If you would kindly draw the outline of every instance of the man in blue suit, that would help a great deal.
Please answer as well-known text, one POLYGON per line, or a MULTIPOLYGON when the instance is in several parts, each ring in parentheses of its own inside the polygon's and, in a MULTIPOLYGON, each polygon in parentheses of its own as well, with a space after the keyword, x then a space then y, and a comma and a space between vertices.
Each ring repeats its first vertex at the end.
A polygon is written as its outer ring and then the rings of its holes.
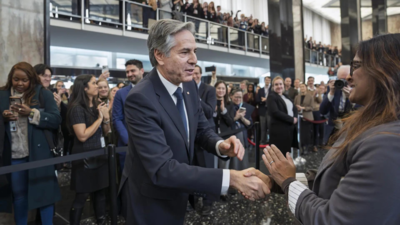
MULTIPOLYGON (((118 139, 117 147, 128 146, 128 133, 126 127, 124 110, 124 106, 126 98, 131 89, 140 81, 142 80, 144 72, 143 66, 142 62, 138 60, 133 59, 125 62, 127 80, 131 81, 129 85, 117 91, 114 100, 112 111, 112 119, 113 123, 118 139)), ((119 157, 121 172, 124 166, 126 153, 119 153, 119 157)))
MULTIPOLYGON (((327 143, 329 137, 341 129, 342 124, 340 120, 345 114, 349 113, 352 108, 352 105, 349 100, 350 91, 350 87, 345 87, 341 90, 337 90, 334 86, 334 82, 330 82, 329 87, 328 94, 324 96, 324 98, 320 106, 320 112, 323 116, 329 114, 328 119, 328 124, 327 124, 324 136, 324 143, 327 143)), ((337 78, 339 80, 347 79, 346 78, 350 73, 350 66, 342 66, 338 69, 337 78)))
POLYGON ((143 224, 183 224, 189 195, 201 196, 225 194, 230 186, 237 189, 248 197, 254 199, 265 197, 270 190, 259 178, 250 180, 244 174, 248 171, 225 170, 193 166, 195 142, 207 151, 224 159, 231 157, 243 158, 245 150, 235 135, 223 141, 210 127, 202 108, 196 84, 193 80, 193 74, 197 60, 196 53, 197 49, 194 36, 195 28, 193 22, 185 23, 175 20, 159 20, 151 26, 147 43, 151 62, 154 68, 145 78, 130 91, 125 104, 125 112, 127 128, 129 136, 128 151, 121 181, 122 212, 128 225, 143 224))

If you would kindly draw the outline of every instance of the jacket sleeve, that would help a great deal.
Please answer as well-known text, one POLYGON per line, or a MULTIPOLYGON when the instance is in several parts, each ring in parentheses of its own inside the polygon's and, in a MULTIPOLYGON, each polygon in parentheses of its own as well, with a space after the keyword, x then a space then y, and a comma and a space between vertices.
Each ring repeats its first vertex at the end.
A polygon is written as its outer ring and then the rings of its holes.
MULTIPOLYGON (((293 124, 294 120, 293 117, 289 116, 287 113, 280 111, 277 104, 277 100, 275 96, 271 95, 267 97, 267 100, 268 114, 272 117, 278 120, 280 120, 288 123, 293 124)), ((296 117, 297 115, 297 109, 294 105, 293 107, 293 111, 296 110, 296 117)))
POLYGON ((207 119, 211 119, 213 116, 214 111, 217 103, 216 97, 216 93, 214 88, 212 87, 210 87, 207 91, 206 99, 202 99, 200 102, 205 116, 207 119))
POLYGON ((334 190, 329 199, 319 197, 312 191, 307 189, 301 193, 296 204, 295 213, 295 217, 300 220, 303 224, 312 225, 339 224, 398 224, 399 219, 398 213, 400 194, 400 173, 398 173, 398 163, 400 160, 400 154, 398 150, 400 144, 398 134, 386 134, 382 133, 368 138, 357 146, 352 146, 352 148, 357 148, 352 156, 346 158, 349 169, 340 182, 338 188, 334 190))
POLYGON ((114 99, 112 111, 112 119, 114 127, 120 140, 122 141, 124 145, 128 145, 128 134, 126 126, 125 128, 124 119, 125 118, 124 111, 124 107, 122 97, 122 92, 117 91, 117 92, 114 99))
POLYGON ((47 129, 58 129, 61 123, 61 117, 60 112, 56 103, 53 95, 49 90, 41 89, 41 93, 43 98, 44 106, 44 111, 40 112, 40 121, 38 125, 37 126, 38 128, 47 129))
POLYGON ((304 102, 305 104, 304 103, 305 110, 303 111, 313 111, 313 97, 309 96, 308 100, 310 101, 306 102, 304 102))
POLYGON ((324 98, 321 104, 320 105, 320 113, 323 115, 325 115, 329 113, 331 109, 332 106, 333 108, 332 102, 330 102, 327 96, 329 94, 325 94, 327 95, 324 95, 324 98))
POLYGON ((256 99, 256 103, 260 106, 265 106, 267 101, 262 102, 261 99, 262 95, 261 97, 261 92, 265 92, 260 90, 262 89, 260 89, 257 94, 256 99))

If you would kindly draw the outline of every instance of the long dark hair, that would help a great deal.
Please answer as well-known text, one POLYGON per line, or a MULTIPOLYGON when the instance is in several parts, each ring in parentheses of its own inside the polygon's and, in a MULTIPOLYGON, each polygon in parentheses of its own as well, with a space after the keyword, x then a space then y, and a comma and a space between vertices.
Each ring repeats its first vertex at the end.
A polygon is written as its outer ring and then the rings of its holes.
POLYGON ((97 98, 94 97, 92 100, 93 108, 97 109, 96 110, 92 110, 89 106, 90 106, 90 101, 85 91, 85 88, 89 88, 88 84, 90 81, 94 76, 95 75, 80 75, 76 77, 76 78, 73 85, 72 93, 69 103, 67 114, 67 120, 68 128, 71 134, 74 134, 71 123, 68 121, 70 121, 71 113, 74 108, 78 106, 82 107, 84 109, 85 113, 90 119, 89 123, 91 123, 97 119, 98 117, 98 112, 97 108, 98 104, 97 98))
POLYGON ((335 135, 330 139, 329 144, 331 145, 342 135, 346 134, 344 142, 340 145, 336 147, 337 150, 333 157, 337 159, 345 155, 347 151, 349 144, 356 139, 359 135, 368 130, 379 125, 388 123, 399 120, 400 104, 400 34, 389 34, 376 37, 360 43, 358 49, 357 54, 362 62, 361 66, 365 72, 365 75, 370 77, 372 81, 370 90, 373 97, 369 102, 349 117, 344 120, 344 127, 335 135))
POLYGON ((226 83, 224 81, 220 80, 219 81, 218 80, 214 86, 216 90, 217 88, 217 86, 222 83, 225 85, 226 89, 226 94, 224 96, 224 103, 226 106, 229 102, 229 98, 228 95, 229 95, 228 91, 228 87, 226 83))
POLYGON ((41 82, 39 77, 36 73, 34 68, 29 63, 25 62, 19 62, 12 67, 8 75, 8 77, 6 85, 0 88, 0 90, 10 90, 12 86, 12 78, 16 70, 20 70, 24 72, 28 77, 30 82, 29 88, 23 93, 23 98, 26 104, 30 106, 38 104, 38 102, 32 100, 35 94, 36 94, 35 89, 36 85, 41 85, 41 82))

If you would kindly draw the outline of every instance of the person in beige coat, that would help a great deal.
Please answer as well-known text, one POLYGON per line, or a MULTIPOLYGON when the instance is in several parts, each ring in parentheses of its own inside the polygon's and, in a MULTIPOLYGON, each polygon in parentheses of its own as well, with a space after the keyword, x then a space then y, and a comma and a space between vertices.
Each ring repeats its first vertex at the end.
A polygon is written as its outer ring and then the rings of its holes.
POLYGON ((313 142, 313 124, 310 122, 305 120, 304 118, 308 119, 309 120, 314 120, 313 114, 314 100, 313 96, 307 91, 307 88, 305 84, 300 84, 300 94, 295 97, 294 103, 296 106, 299 112, 301 112, 303 116, 303 119, 300 119, 300 139, 301 143, 300 144, 303 150, 302 154, 306 154, 308 153, 310 148, 312 148, 313 142))

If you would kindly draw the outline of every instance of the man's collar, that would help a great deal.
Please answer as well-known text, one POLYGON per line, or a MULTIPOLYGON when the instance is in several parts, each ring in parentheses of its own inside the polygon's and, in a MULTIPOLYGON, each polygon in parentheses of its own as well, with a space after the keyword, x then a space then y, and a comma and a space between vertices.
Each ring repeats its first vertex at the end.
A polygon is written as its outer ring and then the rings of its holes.
POLYGON ((162 83, 167 90, 170 95, 172 96, 174 94, 178 87, 180 87, 183 93, 183 85, 181 82, 178 86, 172 83, 162 76, 158 69, 157 68, 157 72, 159 76, 162 83))
POLYGON ((200 81, 197 85, 198 89, 199 88, 202 82, 200 81))

